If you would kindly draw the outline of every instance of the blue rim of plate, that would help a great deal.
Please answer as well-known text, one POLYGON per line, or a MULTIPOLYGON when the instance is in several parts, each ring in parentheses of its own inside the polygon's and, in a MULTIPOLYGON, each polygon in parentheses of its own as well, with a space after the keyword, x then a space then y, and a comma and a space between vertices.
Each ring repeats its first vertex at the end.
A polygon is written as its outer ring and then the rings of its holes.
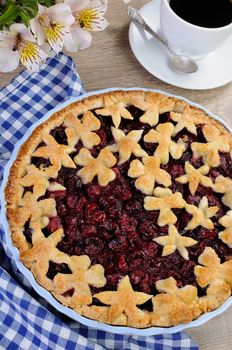
POLYGON ((46 120, 54 113, 62 109, 71 103, 78 101, 93 95, 96 95, 113 91, 134 91, 138 90, 155 92, 180 99, 188 103, 192 106, 196 107, 204 111, 210 116, 221 123, 232 134, 232 128, 227 125, 221 118, 215 115, 202 106, 184 97, 168 93, 161 90, 134 87, 132 88, 112 88, 100 90, 84 94, 76 98, 72 98, 60 104, 49 112, 42 118, 31 126, 27 131, 21 140, 17 142, 13 151, 10 159, 4 169, 3 180, 0 191, 1 209, 1 221, 5 234, 5 240, 15 260, 17 268, 27 279, 35 291, 55 308, 60 312, 74 320, 86 326, 113 333, 125 335, 147 336, 176 333, 191 328, 201 326, 212 318, 221 314, 232 305, 232 296, 227 299, 220 307, 213 311, 203 314, 196 319, 188 323, 166 328, 162 327, 149 327, 144 329, 140 329, 124 326, 113 326, 89 319, 81 315, 69 308, 64 306, 53 297, 51 293, 38 284, 35 279, 30 270, 25 267, 19 259, 19 251, 12 243, 9 227, 6 216, 5 205, 5 199, 4 190, 7 182, 10 169, 17 156, 20 147, 26 140, 35 128, 46 120))

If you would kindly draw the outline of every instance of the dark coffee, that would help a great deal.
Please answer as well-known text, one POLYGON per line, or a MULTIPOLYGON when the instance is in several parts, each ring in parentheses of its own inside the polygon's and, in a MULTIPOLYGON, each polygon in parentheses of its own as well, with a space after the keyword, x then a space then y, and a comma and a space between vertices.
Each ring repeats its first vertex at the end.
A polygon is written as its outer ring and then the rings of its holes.
POLYGON ((175 13, 180 17, 186 21, 192 24, 203 27, 213 28, 222 27, 231 23, 232 21, 232 0, 170 0, 170 6, 175 13))

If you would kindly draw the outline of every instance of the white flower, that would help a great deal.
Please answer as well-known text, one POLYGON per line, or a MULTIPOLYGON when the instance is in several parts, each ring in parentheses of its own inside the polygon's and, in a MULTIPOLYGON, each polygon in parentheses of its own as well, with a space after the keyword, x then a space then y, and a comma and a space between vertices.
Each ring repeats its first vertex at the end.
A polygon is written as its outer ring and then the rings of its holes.
POLYGON ((15 70, 19 64, 19 60, 29 71, 39 71, 39 67, 40 63, 48 57, 46 53, 37 45, 35 44, 35 40, 28 28, 24 24, 20 23, 16 23, 10 26, 9 31, 0 31, 0 72, 9 72, 15 70))
POLYGON ((107 9, 108 0, 64 0, 65 4, 68 4, 71 8, 73 12, 75 19, 75 23, 71 27, 71 39, 65 40, 65 48, 69 51, 73 52, 79 49, 84 49, 88 48, 91 44, 92 40, 91 31, 101 31, 105 29, 108 25, 107 20, 103 17, 107 9))
POLYGON ((61 3, 55 5, 48 8, 42 6, 38 3, 38 12, 37 17, 32 19, 30 22, 30 26, 33 33, 37 39, 39 45, 43 45, 46 40, 53 50, 57 53, 61 51, 64 45, 65 40, 71 38, 69 27, 74 23, 75 19, 73 15, 70 6, 67 4, 61 3))

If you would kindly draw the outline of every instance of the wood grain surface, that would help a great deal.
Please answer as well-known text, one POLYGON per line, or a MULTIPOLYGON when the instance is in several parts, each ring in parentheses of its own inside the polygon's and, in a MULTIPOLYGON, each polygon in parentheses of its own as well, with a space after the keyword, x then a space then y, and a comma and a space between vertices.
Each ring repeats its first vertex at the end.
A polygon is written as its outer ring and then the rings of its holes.
MULTIPOLYGON (((111 87, 135 87, 156 88, 174 94, 181 95, 201 104, 222 118, 232 127, 232 83, 219 88, 204 91, 183 89, 172 86, 161 81, 147 72, 138 62, 131 51, 128 40, 128 33, 129 21, 126 14, 126 6, 122 0, 109 0, 109 8, 106 16, 111 25, 104 32, 98 33, 94 33, 94 38, 92 46, 87 50, 72 54, 76 64, 78 72, 84 84, 86 91, 93 91, 99 89, 111 87)), ((232 306, 225 313, 211 320, 203 326, 189 330, 188 333, 192 336, 199 346, 201 350, 228 350, 232 349, 232 306)), ((12 73, 6 74, 0 74, 0 87, 7 85, 22 69, 21 65, 17 70, 12 73)), ((132 5, 137 8, 141 7, 149 1, 133 0, 132 5)))

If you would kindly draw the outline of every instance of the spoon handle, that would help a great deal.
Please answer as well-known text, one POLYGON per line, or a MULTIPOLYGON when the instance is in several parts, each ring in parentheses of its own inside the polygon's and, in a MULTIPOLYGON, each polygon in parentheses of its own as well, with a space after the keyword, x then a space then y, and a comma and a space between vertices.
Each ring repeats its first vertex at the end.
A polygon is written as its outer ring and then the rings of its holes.
POLYGON ((150 34, 157 40, 161 43, 167 48, 167 42, 160 37, 145 21, 138 11, 134 8, 128 5, 127 10, 128 15, 132 21, 136 24, 141 27, 150 34))

